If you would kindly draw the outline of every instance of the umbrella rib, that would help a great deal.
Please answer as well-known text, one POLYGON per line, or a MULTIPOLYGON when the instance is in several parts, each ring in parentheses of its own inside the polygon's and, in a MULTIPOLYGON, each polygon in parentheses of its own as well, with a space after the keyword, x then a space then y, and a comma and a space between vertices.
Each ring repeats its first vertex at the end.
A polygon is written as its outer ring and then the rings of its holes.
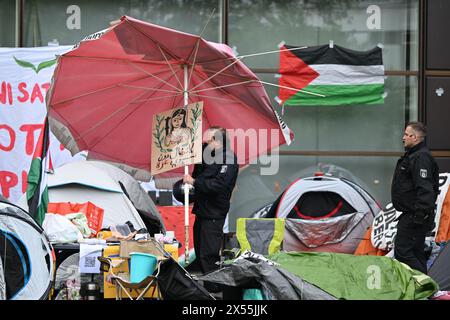
MULTIPOLYGON (((69 56, 63 56, 67 59, 68 58, 80 58, 94 60, 101 60, 112 61, 125 62, 129 63, 131 59, 122 58, 100 57, 85 56, 77 55, 71 55, 69 56)), ((142 60, 138 61, 131 61, 131 62, 135 63, 144 64, 166 65, 167 63, 162 61, 146 60, 142 60)))
POLYGON ((214 74, 203 81, 197 85, 192 88, 191 90, 193 90, 197 88, 211 79, 221 73, 235 64, 241 60, 237 59, 225 67, 218 71, 214 74))
MULTIPOLYGON (((148 92, 143 92, 143 93, 136 97, 134 99, 127 103, 122 107, 113 112, 90 128, 83 133, 81 136, 81 133, 77 139, 76 137, 76 140, 80 139, 87 134, 96 129, 101 125, 111 118, 117 114, 121 112, 129 105, 133 103, 138 99, 142 97, 143 95, 147 93, 148 92)), ((93 147, 95 147, 95 145, 101 141, 100 139, 93 147)), ((109 132, 105 135, 106 136, 109 132)))
POLYGON ((123 83, 121 83, 115 84, 105 88, 97 89, 97 90, 85 93, 72 97, 62 100, 52 103, 53 106, 70 101, 80 98, 90 95, 94 94, 107 90, 120 86, 125 86, 127 82, 128 83, 129 83, 147 78, 148 77, 139 77, 141 78, 133 79, 132 79, 123 83))
POLYGON ((197 43, 196 41, 196 46, 195 50, 194 57, 191 68, 191 71, 189 75, 188 82, 187 86, 189 87, 189 84, 191 80, 192 74, 194 73, 194 69, 196 62, 198 51, 200 43, 201 38, 198 38, 197 43))
POLYGON ((193 96, 196 96, 201 98, 201 97, 210 99, 214 100, 223 101, 231 102, 235 102, 235 100, 231 99, 217 97, 206 95, 199 94, 195 93, 192 93, 193 96))
MULTIPOLYGON (((244 77, 236 75, 229 73, 222 73, 222 76, 226 76, 228 77, 240 79, 244 80, 255 79, 255 78, 244 77)), ((213 70, 204 68, 202 69, 208 72, 216 72, 213 70)))
POLYGON ((177 93, 176 95, 172 95, 160 97, 150 98, 139 100, 132 102, 133 103, 141 103, 149 101, 153 101, 161 99, 171 98, 175 97, 179 95, 181 95, 181 93, 177 93))
POLYGON ((326 97, 326 96, 321 94, 315 93, 301 89, 298 89, 290 87, 280 85, 271 83, 269 82, 267 82, 259 80, 257 81, 260 82, 264 84, 287 89, 297 92, 299 91, 308 94, 321 97, 326 97))
POLYGON ((138 89, 141 89, 149 91, 165 92, 170 93, 179 94, 182 92, 178 91, 174 91, 162 89, 150 88, 149 87, 137 86, 121 84, 117 85, 121 87, 122 87, 138 89))
MULTIPOLYGON (((193 74, 197 56, 198 51, 200 43, 201 40, 204 32, 205 31, 208 24, 215 11, 215 9, 214 7, 210 15, 197 40, 196 45, 194 56, 194 58, 192 64, 191 72, 188 79, 187 85, 187 87, 190 82, 192 75, 193 74)), ((188 59, 189 61, 189 59, 191 55, 189 55, 188 59)))
MULTIPOLYGON (((143 92, 143 93, 119 109, 117 110, 106 118, 101 121, 95 126, 83 134, 83 136, 87 133, 88 133, 93 130, 92 129, 96 128, 104 122, 112 117, 118 113, 124 111, 127 106, 138 102, 138 99, 145 95, 148 92, 143 92)), ((144 100, 132 110, 129 112, 127 116, 119 122, 119 124, 123 122, 127 118, 136 110, 142 106, 142 103, 146 100, 144 100)), ((103 138, 99 139, 92 147, 93 148, 99 143, 101 142, 104 137, 108 136, 109 133, 118 127, 118 125, 116 125, 116 126, 107 132, 103 137, 103 138)), ((154 90, 150 95, 149 99, 155 92, 154 90)), ((159 85, 161 86, 164 84, 162 83, 159 85)), ((177 93, 181 95, 182 92, 177 93)), ((178 95, 174 95, 175 98, 178 95)))
POLYGON ((173 69, 171 64, 168 60, 158 42, 157 46, 164 58, 167 64, 171 70, 176 79, 179 84, 182 89, 183 87, 183 86, 180 80, 173 69))
POLYGON ((218 86, 210 88, 202 89, 188 92, 191 93, 197 93, 207 91, 224 88, 233 86, 240 85, 253 82, 260 82, 256 80, 251 79, 253 80, 249 80, 241 82, 226 85, 220 86, 218 86))
POLYGON ((297 47, 289 49, 283 49, 270 51, 257 53, 250 54, 233 57, 223 58, 206 61, 197 63, 201 65, 215 63, 219 61, 222 61, 234 59, 241 59, 241 60, 245 58, 263 55, 267 54, 278 53, 288 51, 292 51, 304 49, 309 48, 306 46, 302 46, 304 47, 297 47))
MULTIPOLYGON (((220 92, 221 91, 228 96, 230 96, 235 102, 240 104, 246 108, 251 108, 250 106, 238 99, 234 96, 222 88, 219 88, 220 92)), ((273 117, 276 117, 275 112, 276 111, 272 108, 271 108, 267 110, 273 117)), ((259 114, 258 115, 264 118, 271 118, 267 115, 259 114)), ((253 81, 256 82, 260 84, 260 81, 258 80, 253 81)))
MULTIPOLYGON (((175 86, 164 80, 148 72, 144 69, 140 67, 129 62, 129 64, 133 66, 133 67, 142 71, 148 75, 156 79, 173 88, 178 92, 182 92, 182 90, 181 90, 175 86)), ((168 65, 170 66, 169 62, 168 65)))

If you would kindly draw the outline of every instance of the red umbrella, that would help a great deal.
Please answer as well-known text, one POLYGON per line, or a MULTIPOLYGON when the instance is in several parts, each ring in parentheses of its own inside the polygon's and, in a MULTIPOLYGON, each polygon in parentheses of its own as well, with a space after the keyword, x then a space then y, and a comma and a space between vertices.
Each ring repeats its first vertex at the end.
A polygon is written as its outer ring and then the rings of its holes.
POLYGON ((52 130, 73 154, 88 149, 90 158, 112 162, 128 166, 132 174, 141 180, 148 180, 151 156, 151 127, 153 114, 185 105, 183 93, 188 93, 188 103, 204 101, 203 131, 214 124, 230 129, 275 129, 280 134, 274 139, 267 138, 267 145, 257 150, 248 150, 259 146, 249 145, 245 154, 238 154, 238 163, 245 163, 292 138, 292 132, 283 135, 278 118, 270 104, 268 96, 258 78, 236 57, 228 46, 207 41, 200 37, 144 22, 124 16, 118 24, 88 37, 73 49, 59 57, 47 103, 52 130))
POLYGON ((292 133, 283 123, 283 128, 278 116, 271 106, 266 91, 259 80, 226 45, 207 41, 198 36, 155 25, 124 16, 116 25, 87 37, 72 50, 59 57, 47 101, 49 119, 53 133, 73 154, 87 149, 89 158, 116 163, 140 180, 150 180, 152 120, 154 114, 203 100, 203 131, 215 124, 228 129, 256 130, 258 143, 251 141, 245 145, 245 152, 237 152, 239 164, 248 163, 260 155, 293 139, 292 133))

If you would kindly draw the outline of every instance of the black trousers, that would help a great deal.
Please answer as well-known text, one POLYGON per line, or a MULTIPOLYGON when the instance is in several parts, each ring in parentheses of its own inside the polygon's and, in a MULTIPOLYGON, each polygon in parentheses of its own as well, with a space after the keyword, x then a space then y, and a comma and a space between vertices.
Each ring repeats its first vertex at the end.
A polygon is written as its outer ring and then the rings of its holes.
POLYGON ((202 273, 206 273, 219 268, 216 262, 220 261, 220 251, 223 239, 223 227, 225 219, 204 219, 196 217, 193 229, 194 242, 194 246, 196 257, 196 259, 202 273))
POLYGON ((397 260, 406 264, 412 268, 427 274, 427 260, 425 252, 425 239, 428 228, 428 223, 422 226, 415 225, 413 222, 413 214, 404 212, 400 217, 397 226, 397 232, 394 243, 394 255, 397 260))

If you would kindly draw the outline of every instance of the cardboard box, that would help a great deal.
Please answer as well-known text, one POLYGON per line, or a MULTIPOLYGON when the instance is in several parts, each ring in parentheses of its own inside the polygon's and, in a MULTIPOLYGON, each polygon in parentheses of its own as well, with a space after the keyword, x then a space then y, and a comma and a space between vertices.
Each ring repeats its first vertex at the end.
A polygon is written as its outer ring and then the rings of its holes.
POLYGON ((134 240, 126 241, 121 241, 120 246, 120 257, 128 259, 130 258, 130 253, 135 252, 148 253, 154 255, 160 259, 165 256, 164 250, 159 243, 152 239, 148 241, 132 241, 134 240))
POLYGON ((178 262, 179 257, 178 254, 178 245, 176 244, 164 244, 164 250, 172 256, 174 260, 178 262))
MULTIPOLYGON (((103 251, 103 256, 106 257, 111 258, 113 261, 123 259, 120 257, 121 245, 110 246, 106 247, 103 251)), ((103 278, 104 276, 104 299, 116 299, 116 292, 115 285, 111 283, 106 281, 107 273, 104 273, 103 278)), ((113 273, 117 274, 121 272, 125 272, 129 273, 129 262, 128 264, 129 259, 124 259, 125 261, 118 266, 117 268, 113 268, 113 273)), ((146 293, 145 298, 157 298, 157 291, 150 288, 150 290, 146 293), (154 290, 154 294, 152 294, 154 290)), ((127 298, 126 294, 122 291, 122 298, 125 299, 127 298)), ((131 295, 134 297, 138 296, 134 290, 131 295)))

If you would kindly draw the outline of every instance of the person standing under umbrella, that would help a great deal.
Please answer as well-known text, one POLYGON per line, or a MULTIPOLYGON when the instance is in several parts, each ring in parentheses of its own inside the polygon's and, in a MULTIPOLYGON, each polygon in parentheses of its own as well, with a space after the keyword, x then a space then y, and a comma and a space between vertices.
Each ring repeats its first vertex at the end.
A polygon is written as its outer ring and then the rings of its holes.
POLYGON ((226 216, 230 207, 230 199, 237 180, 239 167, 237 163, 237 157, 230 148, 228 135, 225 128, 214 126, 208 129, 204 135, 203 152, 202 163, 196 164, 193 171, 192 176, 188 174, 183 176, 183 182, 194 186, 195 194, 194 204, 192 212, 197 216, 193 227, 194 235, 194 247, 196 255, 201 272, 206 273, 218 268, 216 262, 220 260, 219 252, 221 248, 223 236, 223 227, 226 216))
POLYGON ((394 242, 394 255, 396 259, 423 273, 427 274, 426 257, 424 249, 426 233, 433 228, 435 204, 438 193, 439 181, 439 172, 438 165, 425 144, 426 128, 421 122, 411 122, 406 125, 403 137, 403 142, 406 152, 398 161, 394 174, 391 191, 392 201, 395 209, 402 212, 397 227, 397 233, 394 242))

